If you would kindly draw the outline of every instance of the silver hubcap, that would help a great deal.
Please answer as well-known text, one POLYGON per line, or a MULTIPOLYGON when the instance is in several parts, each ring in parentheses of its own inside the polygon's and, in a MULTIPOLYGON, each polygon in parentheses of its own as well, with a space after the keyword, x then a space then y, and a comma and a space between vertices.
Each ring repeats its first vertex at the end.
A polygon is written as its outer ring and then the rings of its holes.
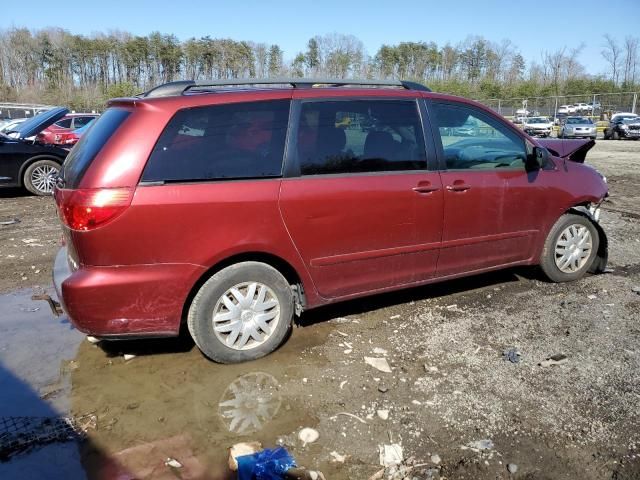
POLYGON ((559 270, 565 273, 573 273, 582 269, 590 256, 592 248, 592 238, 590 232, 584 225, 574 224, 567 227, 559 236, 555 248, 555 263, 559 270))
POLYGON ((31 180, 32 185, 39 191, 45 193, 52 193, 56 177, 59 171, 57 168, 49 165, 42 165, 37 167, 32 171, 31 180))
POLYGON ((215 334, 226 346, 235 350, 249 350, 257 347, 265 342, 271 336, 280 320, 280 305, 274 292, 267 286, 258 282, 245 282, 232 287, 221 296, 215 306, 212 320, 215 334))
POLYGON ((278 413, 281 405, 281 397, 279 391, 279 385, 276 379, 269 374, 260 372, 252 372, 236 379, 226 389, 219 403, 219 413, 230 432, 245 434, 259 430, 278 413))

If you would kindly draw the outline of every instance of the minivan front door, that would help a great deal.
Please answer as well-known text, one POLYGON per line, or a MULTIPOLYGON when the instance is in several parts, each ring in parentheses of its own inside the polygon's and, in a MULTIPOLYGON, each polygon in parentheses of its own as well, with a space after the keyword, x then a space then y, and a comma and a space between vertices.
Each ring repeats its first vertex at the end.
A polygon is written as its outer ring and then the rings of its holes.
POLYGON ((524 261, 531 257, 541 224, 545 224, 548 201, 543 171, 527 172, 525 166, 527 152, 524 138, 480 108, 453 102, 434 102, 429 105, 430 116, 434 129, 434 135, 441 159, 442 168, 441 175, 444 191, 444 219, 442 247, 438 264, 438 276, 449 276, 524 261))
POLYGON ((299 103, 297 124, 290 142, 289 175, 281 184, 280 207, 284 222, 320 294, 326 298, 337 298, 409 284, 429 278, 435 274, 442 229, 443 194, 439 173, 427 171, 427 158, 416 100, 364 100, 312 100, 299 103))

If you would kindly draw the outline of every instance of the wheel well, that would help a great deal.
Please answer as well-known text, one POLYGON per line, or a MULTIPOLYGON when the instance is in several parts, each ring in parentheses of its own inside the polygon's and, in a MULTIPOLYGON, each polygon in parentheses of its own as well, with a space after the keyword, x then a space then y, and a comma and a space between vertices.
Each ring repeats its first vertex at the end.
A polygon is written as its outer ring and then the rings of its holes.
POLYGON ((37 161, 44 160, 49 160, 53 161, 57 163, 61 166, 65 159, 62 159, 53 155, 38 155, 33 157, 32 157, 25 161, 21 166, 19 171, 18 180, 20 186, 24 186, 24 174, 26 170, 29 166, 37 161))
POLYGON ((599 238, 599 245, 596 257, 590 271, 593 273, 603 273, 606 268, 608 260, 608 239, 604 230, 598 221, 594 218, 589 209, 590 203, 577 204, 565 212, 583 216, 591 222, 598 232, 599 238))
POLYGON ((269 265, 279 271, 285 278, 290 285, 297 287, 296 294, 297 296, 296 303, 300 303, 304 308, 304 293, 302 281, 294 268, 288 262, 277 256, 268 253, 260 252, 253 252, 235 255, 225 259, 212 266, 203 274, 200 277, 192 287, 183 306, 182 319, 182 323, 185 324, 190 306, 196 294, 202 285, 213 275, 217 272, 233 264, 249 261, 260 262, 269 265))

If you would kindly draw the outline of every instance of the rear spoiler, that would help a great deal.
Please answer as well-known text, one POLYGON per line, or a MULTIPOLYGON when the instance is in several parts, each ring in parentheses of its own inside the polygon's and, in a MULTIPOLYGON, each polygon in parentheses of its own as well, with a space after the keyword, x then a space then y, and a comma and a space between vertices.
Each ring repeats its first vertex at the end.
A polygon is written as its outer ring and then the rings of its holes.
POLYGON ((587 140, 576 139, 572 140, 562 139, 537 139, 538 143, 547 149, 551 155, 578 163, 584 163, 588 151, 595 145, 595 141, 591 139, 587 140))

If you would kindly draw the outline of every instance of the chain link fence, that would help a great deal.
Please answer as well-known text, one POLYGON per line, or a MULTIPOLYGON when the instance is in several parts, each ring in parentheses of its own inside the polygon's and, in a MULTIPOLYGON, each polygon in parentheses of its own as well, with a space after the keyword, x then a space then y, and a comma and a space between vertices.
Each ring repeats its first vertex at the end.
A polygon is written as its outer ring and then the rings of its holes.
POLYGON ((601 120, 606 121, 615 112, 627 112, 636 113, 640 108, 638 97, 639 92, 624 92, 618 93, 576 95, 499 99, 479 100, 484 104, 507 118, 514 120, 519 117, 530 116, 544 116, 554 119, 571 115, 589 116, 596 121, 601 120))

